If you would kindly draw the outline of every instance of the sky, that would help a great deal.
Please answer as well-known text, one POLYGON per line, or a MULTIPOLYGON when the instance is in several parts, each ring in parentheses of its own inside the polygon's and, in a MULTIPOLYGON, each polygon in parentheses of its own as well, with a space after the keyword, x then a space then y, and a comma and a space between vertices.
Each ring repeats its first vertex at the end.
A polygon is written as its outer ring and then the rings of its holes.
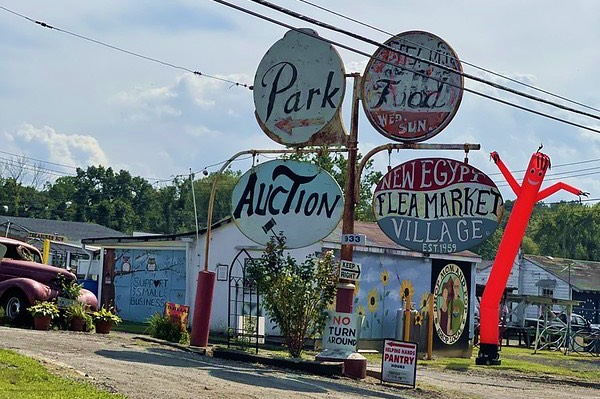
MULTIPOLYGON (((139 2, 126 0, 84 1, 63 0, 45 1, 0 0, 0 6, 63 31, 47 29, 0 8, 0 165, 19 157, 52 170, 49 180, 95 164, 125 170, 158 186, 168 184, 171 177, 204 170, 217 171, 221 163, 243 149, 283 149, 263 133, 255 119, 252 92, 246 87, 192 74, 189 70, 252 86, 258 64, 269 49, 288 30, 209 0, 139 2), (80 38, 85 37, 160 61, 156 63, 80 38)), ((464 72, 600 116, 600 112, 540 93, 464 64, 472 64, 600 110, 600 54, 598 50, 600 3, 594 0, 552 1, 438 1, 356 0, 338 1, 312 0, 313 3, 394 34, 412 30, 428 31, 444 39, 461 58, 464 72)), ((600 199, 600 134, 529 113, 465 92, 455 117, 443 131, 426 142, 450 144, 479 143, 482 149, 469 154, 469 163, 489 175, 501 189, 505 200, 515 197, 488 154, 496 150, 520 183, 531 155, 543 144, 543 151, 551 157, 553 167, 547 176, 545 186, 561 180, 591 194, 589 198, 600 199)), ((464 87, 600 131, 600 121, 512 95, 467 79, 464 87)), ((273 0, 277 4, 383 43, 390 36, 294 0, 273 0)), ((377 47, 297 20, 249 1, 234 0, 230 2, 295 26, 314 28, 320 35, 373 55, 377 47)), ((411 159, 427 157, 464 158, 464 152, 403 150, 388 156, 386 151, 374 156, 375 168, 382 171, 411 159)), ((359 118, 359 146, 362 153, 390 141, 372 127, 361 108, 359 118)), ((338 48, 347 72, 363 73, 369 57, 338 48)), ((344 125, 349 129, 352 82, 349 78, 342 109, 344 125)), ((234 162, 232 169, 245 171, 252 166, 250 158, 234 162)), ((545 202, 576 199, 572 194, 560 191, 545 202)))

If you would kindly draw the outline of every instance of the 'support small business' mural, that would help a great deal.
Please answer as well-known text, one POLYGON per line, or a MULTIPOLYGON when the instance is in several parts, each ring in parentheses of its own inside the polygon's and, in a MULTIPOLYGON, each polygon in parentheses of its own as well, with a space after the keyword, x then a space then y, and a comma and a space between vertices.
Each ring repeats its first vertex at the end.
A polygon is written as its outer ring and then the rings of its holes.
POLYGON ((144 322, 155 313, 163 314, 167 301, 181 304, 185 302, 186 273, 185 250, 120 249, 115 249, 115 273, 114 277, 115 295, 115 304, 120 316, 124 319, 129 321, 144 322))

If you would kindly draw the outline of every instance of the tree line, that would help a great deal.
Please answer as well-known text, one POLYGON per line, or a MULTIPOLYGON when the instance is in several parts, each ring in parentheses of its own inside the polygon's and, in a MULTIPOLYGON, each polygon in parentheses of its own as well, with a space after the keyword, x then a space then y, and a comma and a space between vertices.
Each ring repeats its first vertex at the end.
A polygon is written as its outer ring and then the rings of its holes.
MULTIPOLYGON (((77 168, 75 175, 59 177, 53 182, 46 182, 41 188, 33 184, 26 185, 13 174, 0 176, 0 215, 95 223, 129 234, 135 231, 165 234, 173 234, 194 231, 196 226, 196 212, 200 228, 206 225, 209 196, 216 174, 174 177, 167 185, 158 187, 141 177, 135 177, 125 170, 116 172, 110 167, 90 166, 86 169, 77 168), (194 196, 197 201, 194 209, 194 196)), ((522 246, 524 253, 584 260, 600 261, 600 204, 588 205, 575 202, 562 202, 550 204, 538 203, 534 209, 522 246)), ((383 174, 373 169, 369 162, 361 178, 361 187, 355 211, 357 220, 373 222, 372 199, 372 190, 383 174)), ((230 216, 232 190, 243 172, 227 170, 219 177, 214 206, 213 221, 230 216)), ((310 155, 299 155, 292 158, 316 163, 332 174, 343 190, 346 181, 347 159, 344 155, 321 152, 310 155)), ((490 238, 472 250, 486 259, 493 259, 512 208, 513 202, 509 200, 505 204, 505 212, 499 227, 490 238)))

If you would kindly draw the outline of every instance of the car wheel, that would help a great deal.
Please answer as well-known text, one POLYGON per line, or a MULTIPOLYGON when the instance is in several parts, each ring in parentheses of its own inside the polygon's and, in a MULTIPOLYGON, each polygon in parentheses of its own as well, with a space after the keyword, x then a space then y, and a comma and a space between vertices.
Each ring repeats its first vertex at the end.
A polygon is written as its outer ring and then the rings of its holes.
POLYGON ((5 316, 10 322, 19 324, 23 324, 29 319, 27 309, 30 305, 27 299, 23 293, 19 292, 12 292, 5 296, 2 305, 5 311, 5 316))

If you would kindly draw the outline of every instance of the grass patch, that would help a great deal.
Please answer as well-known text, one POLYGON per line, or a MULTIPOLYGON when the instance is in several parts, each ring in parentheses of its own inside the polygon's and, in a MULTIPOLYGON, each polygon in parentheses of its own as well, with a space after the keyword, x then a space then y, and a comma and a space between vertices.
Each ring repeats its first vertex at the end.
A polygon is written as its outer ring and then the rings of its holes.
POLYGON ((148 323, 136 322, 127 321, 123 321, 117 325, 113 325, 112 330, 117 331, 130 333, 137 334, 144 334, 149 335, 148 329, 149 325, 148 323))
POLYGON ((539 351, 534 355, 532 349, 512 347, 503 347, 500 353, 501 366, 476 366, 474 357, 469 359, 461 358, 448 358, 440 357, 433 360, 419 360, 420 365, 442 368, 460 371, 475 370, 509 370, 529 374, 546 374, 550 375, 577 378, 592 382, 600 381, 600 363, 597 358, 572 354, 567 356, 558 351, 539 351))
POLYGON ((8 350, 0 349, 0 399, 18 398, 23 399, 56 399, 73 398, 105 399, 126 398, 122 395, 101 391, 87 383, 70 380, 53 375, 35 360, 8 350))

